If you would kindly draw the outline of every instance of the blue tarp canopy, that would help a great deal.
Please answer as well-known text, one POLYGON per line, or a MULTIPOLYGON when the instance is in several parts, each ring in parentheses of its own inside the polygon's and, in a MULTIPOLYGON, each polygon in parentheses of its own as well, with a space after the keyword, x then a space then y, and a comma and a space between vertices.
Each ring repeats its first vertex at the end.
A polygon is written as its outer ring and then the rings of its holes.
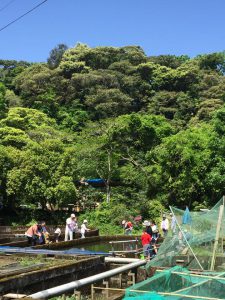
POLYGON ((103 179, 88 179, 86 180, 83 181, 86 182, 89 184, 105 184, 105 180, 103 179))

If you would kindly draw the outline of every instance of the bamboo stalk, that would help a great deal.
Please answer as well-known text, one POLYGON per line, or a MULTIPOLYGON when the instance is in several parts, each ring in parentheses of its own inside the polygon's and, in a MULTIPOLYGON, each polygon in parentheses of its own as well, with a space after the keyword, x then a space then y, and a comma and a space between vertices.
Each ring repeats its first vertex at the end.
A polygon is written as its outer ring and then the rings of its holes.
MULTIPOLYGON (((212 279, 216 279, 225 280, 225 278, 221 277, 219 277, 225 275, 225 272, 222 273, 218 276, 209 276, 205 275, 195 274, 183 272, 172 271, 174 272, 171 272, 171 274, 183 275, 202 278, 212 279)), ((165 270, 158 270, 155 272, 165 272, 165 270)))
POLYGON ((214 244, 213 253, 212 257, 210 270, 213 271, 215 266, 216 251, 218 244, 220 232, 221 228, 222 220, 224 209, 224 205, 221 205, 220 207, 217 226, 216 233, 216 235, 214 244))
MULTIPOLYGON (((159 295, 174 296, 185 298, 199 299, 212 300, 225 300, 221 298, 205 297, 205 296, 189 295, 182 294, 171 292, 172 293, 166 292, 155 292, 159 295)), ((134 290, 128 290, 131 292, 147 293, 151 293, 156 291, 150 291, 134 290)))

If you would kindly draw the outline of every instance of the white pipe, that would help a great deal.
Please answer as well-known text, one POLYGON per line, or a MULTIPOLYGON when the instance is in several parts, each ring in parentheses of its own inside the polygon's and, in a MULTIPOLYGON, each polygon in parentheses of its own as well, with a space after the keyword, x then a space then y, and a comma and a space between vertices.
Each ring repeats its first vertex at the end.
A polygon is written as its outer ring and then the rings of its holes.
POLYGON ((142 260, 139 260, 139 261, 131 263, 127 265, 116 268, 102 273, 98 274, 82 279, 78 280, 65 284, 52 288, 35 293, 30 295, 29 297, 35 299, 45 299, 53 297, 67 292, 72 290, 77 289, 86 285, 89 285, 96 282, 113 276, 124 272, 141 266, 146 264, 146 261, 142 260))
POLYGON ((132 258, 126 258, 110 257, 105 257, 105 262, 120 263, 129 263, 136 262, 140 261, 140 259, 132 258))
POLYGON ((129 240, 117 241, 109 241, 110 244, 125 243, 136 242, 139 240, 137 239, 133 240, 129 240))

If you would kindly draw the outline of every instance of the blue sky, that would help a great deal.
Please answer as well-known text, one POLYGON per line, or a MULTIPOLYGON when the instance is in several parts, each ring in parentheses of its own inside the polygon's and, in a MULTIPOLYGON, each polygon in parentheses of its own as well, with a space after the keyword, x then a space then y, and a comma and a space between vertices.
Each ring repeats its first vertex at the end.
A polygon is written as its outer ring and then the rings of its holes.
MULTIPOLYGON (((51 49, 60 43, 64 43, 71 47, 80 42, 87 44, 92 47, 99 46, 113 46, 140 45, 148 55, 173 54, 178 55, 185 54, 192 56, 199 54, 225 50, 225 0, 100 0, 49 0, 36 10, 14 24, 0 32, 0 59, 11 59, 33 61, 46 61, 51 49)), ((11 21, 42 1, 43 0, 15 0, 5 9, 1 10, 11 0, 0 0, 0 27, 2 27, 11 21)))

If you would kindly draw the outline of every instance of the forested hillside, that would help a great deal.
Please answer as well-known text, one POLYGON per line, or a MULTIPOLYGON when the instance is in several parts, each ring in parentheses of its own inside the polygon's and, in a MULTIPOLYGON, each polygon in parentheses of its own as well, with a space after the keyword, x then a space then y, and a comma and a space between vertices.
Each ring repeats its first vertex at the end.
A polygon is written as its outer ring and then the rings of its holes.
POLYGON ((141 214, 145 217, 154 217, 164 208, 171 204, 180 207, 187 205, 196 208, 213 205, 225 192, 225 76, 225 53, 217 53, 197 56, 191 59, 187 56, 179 56, 165 55, 148 57, 140 47, 132 46, 118 48, 110 47, 91 48, 79 43, 76 47, 68 49, 65 45, 59 45, 52 50, 46 63, 32 63, 0 60, 0 166, 1 198, 4 206, 14 208, 22 204, 37 208, 38 202, 44 210, 47 206, 56 207, 65 207, 68 203, 82 202, 87 208, 95 202, 103 203, 94 214, 95 222, 117 222, 127 215, 141 214), (105 188, 94 188, 90 185, 77 184, 82 178, 89 179, 101 178, 105 180, 105 188))

